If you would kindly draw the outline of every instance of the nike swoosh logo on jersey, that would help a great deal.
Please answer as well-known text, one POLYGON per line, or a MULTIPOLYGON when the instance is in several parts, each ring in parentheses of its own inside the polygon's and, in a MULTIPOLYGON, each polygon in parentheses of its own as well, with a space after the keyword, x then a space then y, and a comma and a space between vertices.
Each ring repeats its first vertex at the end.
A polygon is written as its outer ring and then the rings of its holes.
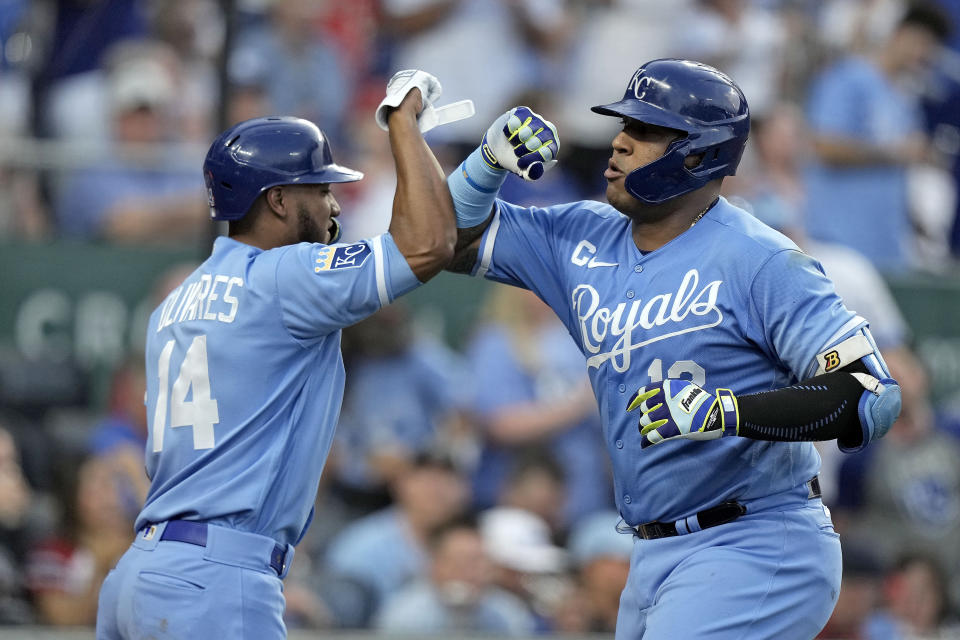
POLYGON ((606 267, 613 267, 618 266, 618 263, 612 263, 599 261, 594 257, 592 257, 587 264, 587 268, 606 267))

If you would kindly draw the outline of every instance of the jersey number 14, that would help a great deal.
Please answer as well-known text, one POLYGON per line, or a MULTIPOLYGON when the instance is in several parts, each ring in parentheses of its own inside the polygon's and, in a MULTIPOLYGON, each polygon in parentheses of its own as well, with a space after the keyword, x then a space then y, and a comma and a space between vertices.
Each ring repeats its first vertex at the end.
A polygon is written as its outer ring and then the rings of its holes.
POLYGON ((161 352, 158 363, 159 386, 153 425, 153 452, 162 452, 169 405, 170 426, 174 428, 189 426, 193 428, 193 445, 196 450, 213 448, 215 443, 213 426, 219 422, 218 402, 212 398, 208 369, 206 334, 194 338, 184 357, 179 373, 168 395, 171 354, 175 345, 175 340, 168 341, 161 352), (186 399, 193 391, 191 399, 186 399))

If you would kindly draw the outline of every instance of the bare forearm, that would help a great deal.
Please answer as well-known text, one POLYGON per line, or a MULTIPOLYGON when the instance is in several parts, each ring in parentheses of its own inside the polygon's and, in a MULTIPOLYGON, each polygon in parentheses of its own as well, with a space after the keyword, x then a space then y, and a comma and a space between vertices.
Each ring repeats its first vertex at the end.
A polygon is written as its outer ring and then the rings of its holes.
POLYGON ((901 162, 891 150, 873 145, 868 145, 851 141, 825 138, 817 138, 814 143, 815 153, 822 162, 830 166, 841 167, 879 166, 897 164, 901 162))
POLYGON ((397 185, 390 228, 391 235, 418 279, 425 281, 434 276, 448 264, 453 254, 456 237, 453 205, 442 169, 417 128, 417 123, 412 113, 398 109, 389 115, 389 135, 397 172, 397 185))
POLYGON ((447 0, 416 11, 402 15, 387 13, 388 19, 385 23, 389 32, 397 36, 406 37, 414 36, 436 26, 446 19, 451 12, 458 4, 458 0, 447 0))
POLYGON ((132 242, 161 243, 195 237, 209 223, 206 209, 197 204, 198 199, 192 195, 187 198, 176 198, 164 199, 156 202, 136 201, 123 202, 108 213, 104 226, 103 234, 105 238, 115 242, 132 242))
POLYGON ((489 225, 491 217, 483 223, 474 227, 457 229, 457 240, 453 258, 446 267, 446 271, 465 274, 471 272, 477 261, 481 236, 489 225))
POLYGON ((533 442, 569 428, 573 425, 570 414, 565 407, 553 407, 536 404, 515 406, 494 415, 490 421, 487 434, 496 442, 503 445, 518 445, 533 442))

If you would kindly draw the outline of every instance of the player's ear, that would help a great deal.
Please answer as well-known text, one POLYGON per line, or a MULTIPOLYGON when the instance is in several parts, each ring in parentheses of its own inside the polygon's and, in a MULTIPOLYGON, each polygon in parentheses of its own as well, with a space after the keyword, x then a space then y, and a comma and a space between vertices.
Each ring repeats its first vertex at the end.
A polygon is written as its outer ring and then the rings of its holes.
POLYGON ((700 165, 703 159, 704 154, 700 153, 701 154, 692 154, 687 156, 684 160, 684 164, 685 168, 690 169, 695 168, 700 165))
POLYGON ((286 203, 282 186, 275 186, 266 190, 263 195, 264 203, 269 210, 275 215, 282 218, 286 217, 286 203))

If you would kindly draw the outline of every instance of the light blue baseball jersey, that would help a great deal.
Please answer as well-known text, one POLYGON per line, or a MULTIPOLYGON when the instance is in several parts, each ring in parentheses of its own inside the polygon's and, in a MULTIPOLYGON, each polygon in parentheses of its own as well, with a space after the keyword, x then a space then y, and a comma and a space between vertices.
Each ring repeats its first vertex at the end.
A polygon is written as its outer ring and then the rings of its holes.
POLYGON ((362 319, 419 284, 389 233, 361 243, 332 245, 302 243, 265 251, 222 236, 215 241, 211 256, 152 313, 148 328, 146 355, 148 434, 146 464, 152 485, 135 527, 177 518, 206 521, 271 537, 282 543, 296 544, 308 526, 320 475, 332 441, 343 395, 344 371, 340 348, 340 329, 362 319))
POLYGON ((654 252, 642 253, 631 238, 631 221, 607 204, 587 201, 542 208, 522 208, 497 200, 495 215, 483 237, 474 275, 532 290, 558 314, 583 353, 601 413, 604 435, 614 470, 615 498, 621 514, 630 525, 656 520, 672 521, 730 499, 749 500, 797 487, 818 473, 820 461, 813 444, 757 441, 744 438, 724 438, 706 442, 672 441, 641 451, 637 415, 625 413, 628 398, 638 387, 667 378, 687 378, 711 391, 721 386, 739 394, 772 390, 814 375, 817 354, 866 326, 864 320, 845 308, 817 262, 802 252, 791 241, 722 198, 693 227, 654 252))

